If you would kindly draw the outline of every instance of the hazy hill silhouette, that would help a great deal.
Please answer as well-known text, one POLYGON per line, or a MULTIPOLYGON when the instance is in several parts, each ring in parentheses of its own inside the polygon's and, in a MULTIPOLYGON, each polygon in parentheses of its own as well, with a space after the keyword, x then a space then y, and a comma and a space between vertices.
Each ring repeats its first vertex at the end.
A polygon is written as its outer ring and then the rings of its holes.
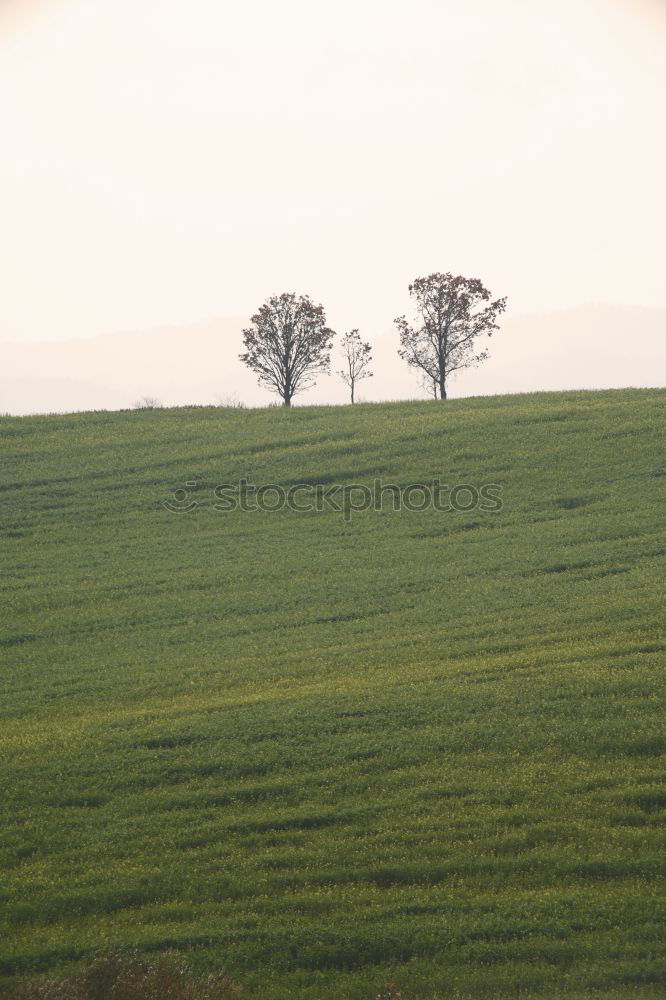
MULTIPOLYGON (((1 345, 0 412, 21 413, 128 407, 143 395, 157 397, 168 405, 192 403, 208 404, 236 398, 250 405, 266 404, 272 396, 257 386, 255 378, 238 360, 243 318, 220 318, 188 325, 112 334, 62 342, 1 345)), ((666 308, 651 308, 590 305, 550 313, 508 317, 490 343, 491 357, 481 368, 463 373, 451 383, 451 396, 559 389, 662 385, 666 368, 666 308)), ((390 330, 361 332, 373 341, 375 377, 362 385, 362 397, 368 400, 406 398, 425 395, 414 375, 396 355, 397 335, 390 330)), ((297 402, 346 402, 346 389, 337 377, 323 378, 314 390, 296 398, 297 402)))

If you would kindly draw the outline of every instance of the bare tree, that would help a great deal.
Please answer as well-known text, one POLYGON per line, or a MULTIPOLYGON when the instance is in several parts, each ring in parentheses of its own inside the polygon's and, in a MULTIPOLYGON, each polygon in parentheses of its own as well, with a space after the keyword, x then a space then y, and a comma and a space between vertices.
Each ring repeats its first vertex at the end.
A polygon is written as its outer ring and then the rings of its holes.
POLYGON ((338 373, 350 389, 351 403, 355 403, 355 388, 358 381, 374 376, 369 369, 369 365, 372 359, 370 342, 362 342, 358 330, 354 329, 344 334, 341 343, 342 353, 344 361, 344 368, 338 373))
POLYGON ((428 393, 428 395, 433 396, 436 400, 438 397, 438 385, 437 381, 433 379, 424 371, 420 369, 419 374, 419 382, 424 391, 428 393))
POLYGON ((491 295, 479 279, 470 279, 448 273, 435 273, 423 278, 417 278, 408 288, 415 303, 417 318, 415 325, 411 326, 403 315, 395 320, 401 343, 399 354, 409 365, 420 370, 435 388, 442 400, 446 398, 446 380, 457 371, 478 365, 489 355, 487 350, 476 351, 475 341, 482 335, 491 336, 493 331, 499 328, 496 320, 506 307, 506 297, 491 301, 491 295))
POLYGON ((294 394, 312 386, 317 375, 330 373, 330 353, 334 332, 326 326, 325 312, 322 305, 315 305, 308 296, 297 296, 291 292, 268 298, 251 319, 251 326, 243 331, 243 340, 246 352, 238 357, 258 376, 259 381, 278 393, 282 398, 284 406, 289 407, 294 394))
POLYGON ((150 410, 163 408, 160 400, 155 397, 145 396, 135 402, 134 409, 141 409, 150 410))
POLYGON ((235 392, 230 394, 218 395, 216 403, 210 404, 221 408, 246 409, 246 405, 243 401, 239 399, 235 392))

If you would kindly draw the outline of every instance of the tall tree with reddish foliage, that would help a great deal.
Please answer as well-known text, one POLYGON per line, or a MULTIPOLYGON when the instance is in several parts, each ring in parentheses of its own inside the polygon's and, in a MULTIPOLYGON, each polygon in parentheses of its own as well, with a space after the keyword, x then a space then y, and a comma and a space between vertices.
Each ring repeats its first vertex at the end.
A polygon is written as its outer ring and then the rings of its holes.
POLYGON ((399 355, 411 366, 418 369, 435 388, 442 400, 446 399, 446 381, 456 372, 466 368, 474 367, 487 358, 488 350, 478 350, 477 339, 485 335, 490 336, 498 328, 497 319, 506 307, 506 297, 493 300, 489 291, 480 280, 456 276, 447 271, 416 279, 408 288, 414 302, 417 317, 414 324, 410 324, 404 315, 395 320, 400 339, 399 355))

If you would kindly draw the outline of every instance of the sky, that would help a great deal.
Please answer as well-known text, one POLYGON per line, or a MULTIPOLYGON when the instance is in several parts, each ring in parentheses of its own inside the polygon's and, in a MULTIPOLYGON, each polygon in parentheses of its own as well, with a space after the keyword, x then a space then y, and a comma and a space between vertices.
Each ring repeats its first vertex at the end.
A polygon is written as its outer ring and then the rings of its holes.
POLYGON ((173 0, 0 0, 0 342, 35 343, 203 321, 213 317, 248 317, 267 296, 289 289, 323 302, 335 330, 359 327, 366 337, 387 333, 395 316, 408 310, 407 285, 415 276, 440 270, 480 277, 495 295, 509 296, 508 318, 593 303, 666 307, 666 129, 666 1, 660 0, 396 0, 281 1, 173 0))

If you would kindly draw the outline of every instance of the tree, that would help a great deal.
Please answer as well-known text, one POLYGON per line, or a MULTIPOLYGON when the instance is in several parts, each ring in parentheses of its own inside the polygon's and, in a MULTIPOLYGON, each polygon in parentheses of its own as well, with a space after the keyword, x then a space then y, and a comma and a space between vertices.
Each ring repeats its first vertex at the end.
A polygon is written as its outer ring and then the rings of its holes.
POLYGON ((373 376, 372 372, 368 370, 372 359, 370 343, 362 342, 358 330, 354 329, 344 334, 341 345, 344 362, 344 368, 338 373, 350 389, 351 403, 355 403, 355 387, 357 382, 373 376))
POLYGON ((427 373, 420 369, 419 374, 419 383, 425 392, 437 399, 438 397, 438 382, 430 377, 427 373))
POLYGON ((409 287, 409 293, 415 303, 417 318, 415 325, 410 325, 404 315, 395 320, 401 343, 399 354, 409 365, 420 370, 442 400, 446 399, 446 380, 457 371, 478 365, 489 355, 487 350, 476 351, 476 339, 484 335, 491 336, 493 331, 499 328, 496 320, 506 307, 506 297, 491 301, 491 295, 479 279, 470 279, 447 272, 416 279, 409 287))
POLYGON ((293 394, 313 386, 317 375, 330 373, 330 353, 334 332, 326 326, 325 312, 322 305, 315 305, 308 296, 297 297, 294 293, 285 293, 268 299, 251 319, 251 326, 243 331, 243 340, 246 352, 238 357, 257 374, 259 381, 281 395, 284 406, 290 407, 293 394))
POLYGON ((155 397, 148 396, 144 396, 134 404, 134 409, 144 409, 149 410, 162 408, 162 404, 160 400, 155 397))

